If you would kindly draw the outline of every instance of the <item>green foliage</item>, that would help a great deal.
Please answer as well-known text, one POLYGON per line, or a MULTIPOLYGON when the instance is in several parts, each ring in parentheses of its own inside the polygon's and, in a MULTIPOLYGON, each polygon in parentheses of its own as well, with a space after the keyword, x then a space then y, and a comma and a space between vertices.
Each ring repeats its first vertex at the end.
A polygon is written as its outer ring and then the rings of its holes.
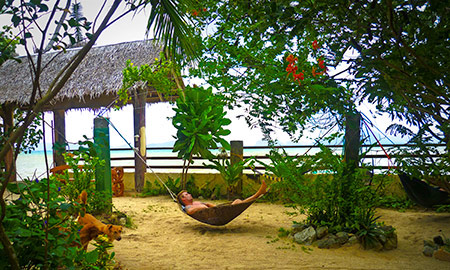
MULTIPOLYGON (((70 269, 106 269, 104 268, 91 268, 111 263, 112 255, 105 254, 106 243, 99 246, 94 250, 86 253, 83 249, 79 248, 80 242, 78 231, 80 227, 70 214, 80 212, 80 205, 76 202, 65 197, 54 179, 51 179, 49 184, 47 179, 26 180, 15 183, 10 183, 7 188, 13 195, 9 203, 6 207, 6 216, 2 223, 9 238, 15 250, 21 266, 28 269, 35 267, 42 268, 47 262, 49 269, 56 269, 63 267, 70 269), (45 251, 46 242, 48 253, 46 258, 45 251)), ((0 260, 0 269, 9 269, 9 264, 8 260, 0 260)), ((0 254, 3 258, 7 258, 4 249, 0 246, 0 254)))
POLYGON ((130 59, 126 61, 126 66, 122 72, 123 76, 122 83, 122 87, 118 93, 119 97, 118 103, 126 104, 130 99, 128 91, 139 82, 143 83, 147 87, 155 88, 161 96, 167 96, 176 94, 176 86, 171 71, 176 69, 175 63, 165 58, 165 57, 162 51, 160 54, 160 59, 156 58, 152 65, 145 64, 139 67, 134 66, 130 59))
POLYGON ((12 28, 8 26, 3 26, 1 31, 0 29, 0 67, 6 60, 10 59, 14 59, 15 50, 17 45, 20 41, 18 39, 14 39, 11 30, 12 28))
POLYGON ((182 186, 184 187, 188 168, 192 161, 193 156, 200 156, 204 158, 209 158, 213 156, 209 149, 217 149, 219 144, 226 149, 230 149, 229 143, 222 137, 230 134, 230 130, 223 128, 231 123, 229 119, 225 118, 224 103, 220 96, 214 95, 211 88, 206 89, 199 87, 191 88, 187 87, 182 95, 176 100, 175 115, 172 120, 173 125, 177 130, 173 152, 178 152, 178 157, 183 159, 187 163, 182 179, 182 186))
POLYGON ((354 214, 355 222, 353 226, 357 233, 356 233, 365 249, 372 249, 378 242, 377 238, 385 233, 379 229, 379 225, 376 221, 378 220, 379 216, 375 217, 375 210, 372 208, 367 208, 365 209, 360 209, 354 214))
POLYGON ((278 198, 288 203, 293 203, 294 207, 298 209, 307 216, 308 223, 317 226, 327 225, 332 233, 344 230, 351 232, 355 231, 356 225, 365 218, 362 213, 372 213, 375 208, 376 197, 373 189, 362 181, 367 172, 362 168, 350 173, 341 156, 333 154, 328 148, 321 146, 321 151, 312 157, 289 157, 285 152, 281 154, 272 150, 270 157, 273 165, 266 165, 266 169, 272 172, 283 180, 272 185, 271 189, 277 194, 278 198), (308 172, 313 174, 306 174, 308 172))
POLYGON ((321 124, 311 128, 328 128, 347 110, 353 108, 352 101, 353 93, 340 86, 324 72, 331 56, 323 48, 323 44, 319 44, 319 48, 312 48, 312 42, 316 39, 314 35, 308 33, 303 23, 286 21, 296 14, 298 3, 292 4, 292 9, 287 12, 280 6, 291 5, 288 1, 263 1, 259 2, 225 1, 214 1, 206 0, 199 3, 209 11, 197 19, 198 34, 203 38, 203 56, 197 68, 190 70, 191 75, 201 77, 215 88, 229 96, 231 100, 236 101, 236 106, 243 106, 248 112, 246 119, 249 126, 260 125, 268 138, 274 126, 282 128, 297 140, 310 120, 314 122, 317 118, 313 118, 316 114, 323 115, 321 124), (291 54, 297 59, 293 65, 297 70, 292 73, 286 72, 290 65, 286 59, 291 54), (202 33, 212 25, 219 30, 209 35, 202 35, 202 33), (296 80, 294 73, 303 77, 296 80), (291 33, 294 27, 297 33, 291 33), (322 74, 317 76, 319 68, 322 74), (322 121, 326 117, 328 121, 322 121))
MULTIPOLYGON (((5 219, 3 221, 3 225, 10 240, 15 250, 21 266, 33 265, 42 267, 45 263, 45 242, 48 241, 47 249, 53 251, 48 254, 49 258, 50 268, 56 268, 61 265, 66 265, 70 266, 74 264, 72 260, 77 254, 77 248, 71 246, 72 242, 79 242, 79 239, 75 233, 77 226, 70 221, 65 212, 73 206, 65 201, 54 182, 49 183, 50 194, 48 194, 47 184, 48 180, 44 179, 40 180, 27 180, 8 185, 8 190, 16 197, 7 206, 5 219), (57 217, 56 213, 61 213, 63 218, 57 217), (68 231, 60 230, 60 228, 68 229, 68 231), (46 236, 46 231, 48 232, 48 239, 46 236)), ((8 260, 2 260, 2 269, 6 269, 9 263, 8 260)), ((2 258, 6 257, 3 249, 1 249, 2 258)))
POLYGON ((93 181, 95 178, 95 170, 97 166, 101 166, 105 161, 100 160, 98 156, 93 143, 87 140, 79 142, 79 149, 70 153, 64 154, 66 164, 70 166, 72 173, 70 176, 67 170, 62 175, 58 175, 59 180, 64 180, 65 184, 61 186, 61 192, 71 200, 76 201, 83 190, 85 190, 88 194, 86 209, 86 211, 92 214, 104 213, 110 212, 112 207, 111 196, 108 192, 104 191, 100 192, 95 190, 95 184, 93 181), (83 161, 81 166, 82 159, 83 161))
POLYGON ((216 160, 210 158, 209 161, 213 164, 203 164, 208 168, 214 169, 220 172, 221 176, 225 181, 227 185, 228 196, 230 197, 233 193, 236 187, 237 182, 241 177, 242 171, 253 158, 249 158, 244 160, 240 160, 236 163, 232 164, 225 149, 222 148, 220 153, 217 155, 216 160))
MULTIPOLYGON (((295 1, 291 0, 269 1, 222 1, 202 0, 197 5, 208 10, 194 19, 203 45, 203 57, 198 66, 198 70, 191 70, 192 75, 206 78, 209 84, 248 104, 250 114, 247 119, 250 124, 260 123, 270 132, 271 121, 277 121, 283 129, 292 133, 310 121, 314 123, 316 119, 310 117, 318 112, 330 114, 333 119, 344 110, 349 108, 351 101, 360 102, 367 101, 375 105, 377 109, 416 127, 423 128, 438 141, 448 142, 450 127, 447 106, 450 102, 449 73, 449 49, 442 43, 448 42, 448 12, 445 1, 389 1, 295 1), (298 57, 298 72, 303 71, 305 79, 300 86, 285 73, 286 64, 282 59, 290 54, 298 57), (314 77, 310 63, 317 61, 319 55, 329 67, 342 66, 344 70, 331 76, 314 77), (311 55, 311 49, 313 40, 318 40, 317 56, 311 55), (218 30, 209 35, 202 34, 213 25, 218 30), (348 85, 352 91, 337 87, 337 85, 348 85), (347 71, 351 76, 338 76, 347 71)), ((396 124, 392 126, 392 132, 413 131, 405 126, 396 124)))

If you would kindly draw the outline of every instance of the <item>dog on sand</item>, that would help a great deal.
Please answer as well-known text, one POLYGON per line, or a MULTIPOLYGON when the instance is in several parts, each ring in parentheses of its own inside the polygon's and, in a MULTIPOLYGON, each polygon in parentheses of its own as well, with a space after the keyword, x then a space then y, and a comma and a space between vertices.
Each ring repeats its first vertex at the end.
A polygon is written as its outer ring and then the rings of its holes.
MULTIPOLYGON (((80 241, 84 249, 86 249, 90 241, 96 238, 100 235, 105 234, 108 238, 110 242, 115 240, 119 241, 121 240, 122 226, 115 225, 109 224, 105 224, 100 221, 90 214, 86 213, 83 210, 78 217, 78 223, 83 226, 79 233, 80 233, 80 241)), ((82 204, 86 204, 87 198, 87 192, 84 190, 80 195, 80 200, 82 204)))

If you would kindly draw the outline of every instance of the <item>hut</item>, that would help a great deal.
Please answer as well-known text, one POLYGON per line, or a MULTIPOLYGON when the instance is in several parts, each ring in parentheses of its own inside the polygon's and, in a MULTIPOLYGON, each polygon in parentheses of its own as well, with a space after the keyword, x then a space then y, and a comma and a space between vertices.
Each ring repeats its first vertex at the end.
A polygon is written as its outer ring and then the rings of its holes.
MULTIPOLYGON (((136 66, 154 63, 155 59, 159 57, 162 48, 150 40, 145 40, 102 46, 93 46, 89 52, 58 94, 52 100, 49 104, 44 107, 44 111, 52 111, 54 116, 54 142, 65 143, 65 111, 72 109, 98 109, 109 106, 117 99, 118 92, 122 86, 122 73, 128 59, 136 66)), ((30 102, 32 90, 32 76, 30 70, 29 59, 22 57, 20 62, 9 60, 0 65, 0 103, 2 110, 1 114, 5 125, 12 125, 12 115, 14 108, 26 108, 30 106, 30 102)), ((177 96, 162 96, 153 88, 147 85, 138 85, 130 93, 133 98, 131 102, 134 104, 134 133, 136 138, 134 147, 145 148, 145 139, 141 140, 139 136, 145 128, 145 106, 141 105, 147 103, 164 102, 177 96)), ((40 88, 44 93, 57 75, 81 48, 72 48, 62 52, 51 52, 42 54, 42 70, 40 80, 40 88)), ((145 151, 139 151, 135 157, 135 187, 138 192, 144 185, 145 164, 145 151)), ((55 166, 62 165, 64 161, 61 154, 53 150, 55 166)), ((178 73, 173 71, 173 79, 181 83, 181 79, 174 74, 178 73)), ((31 60, 36 61, 37 56, 33 56, 31 60)))

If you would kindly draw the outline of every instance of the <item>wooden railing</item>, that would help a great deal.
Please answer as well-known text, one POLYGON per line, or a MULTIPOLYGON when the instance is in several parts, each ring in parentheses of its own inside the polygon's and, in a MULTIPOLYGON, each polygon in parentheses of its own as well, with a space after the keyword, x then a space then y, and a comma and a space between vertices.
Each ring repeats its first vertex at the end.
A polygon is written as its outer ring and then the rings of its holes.
MULTIPOLYGON (((172 152, 173 147, 149 147, 147 150, 147 165, 152 169, 159 172, 181 172, 183 165, 182 159, 178 158, 176 153, 172 152)), ((380 146, 362 145, 363 149, 368 149, 371 147, 369 152, 364 157, 363 162, 377 170, 385 170, 390 168, 388 158, 380 146)), ((119 166, 129 171, 134 169, 134 152, 128 148, 111 148, 111 163, 113 167, 119 166)), ((268 156, 271 148, 267 146, 244 146, 243 153, 243 159, 253 157, 265 163, 270 163, 268 156)), ((289 145, 285 146, 275 146, 274 148, 286 150, 289 156, 296 156, 311 155, 319 151, 319 146, 303 145, 289 145)), ((203 164, 209 161, 194 156, 194 164, 190 165, 190 169, 207 171, 211 169, 206 168, 203 164)), ((405 144, 387 144, 382 146, 386 152, 391 155, 393 150, 409 146, 405 144)), ((342 154, 343 145, 327 145, 334 153, 342 154)), ((445 144, 431 144, 428 146, 433 146, 445 149, 445 144)), ((255 168, 258 170, 264 170, 263 166, 259 165, 255 168)), ((433 155, 429 157, 435 158, 441 155, 433 155)), ((391 156, 391 160, 395 165, 395 159, 391 156)))

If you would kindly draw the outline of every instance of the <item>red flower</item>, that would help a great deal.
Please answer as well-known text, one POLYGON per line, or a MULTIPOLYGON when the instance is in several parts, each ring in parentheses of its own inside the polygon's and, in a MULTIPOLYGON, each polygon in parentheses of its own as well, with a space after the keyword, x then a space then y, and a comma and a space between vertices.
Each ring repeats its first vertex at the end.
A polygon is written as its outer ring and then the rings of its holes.
POLYGON ((316 68, 314 67, 312 67, 312 74, 314 77, 319 76, 325 74, 327 70, 325 66, 325 69, 324 70, 320 72, 316 72, 316 68))
POLYGON ((203 8, 203 12, 206 12, 208 10, 205 8, 203 8))
POLYGON ((317 40, 315 40, 312 42, 312 46, 314 50, 317 50, 319 47, 317 40))
POLYGON ((312 67, 312 73, 313 77, 316 77, 316 75, 320 75, 321 74, 316 73, 316 68, 314 67, 312 67))
POLYGON ((191 13, 193 17, 194 15, 194 17, 198 16, 198 11, 196 10, 192 10, 192 12, 191 13))
POLYGON ((323 61, 320 57, 318 60, 318 64, 321 69, 325 69, 324 60, 323 61))
POLYGON ((287 66, 286 70, 289 76, 290 73, 292 73, 294 76, 296 72, 298 68, 298 67, 293 65, 293 63, 291 63, 287 66))
POLYGON ((287 61, 292 64, 293 63, 297 61, 298 59, 299 58, 295 57, 291 54, 286 58, 286 62, 287 61))
POLYGON ((305 80, 304 79, 304 74, 305 73, 301 72, 297 74, 293 74, 294 80, 295 81, 305 80))

